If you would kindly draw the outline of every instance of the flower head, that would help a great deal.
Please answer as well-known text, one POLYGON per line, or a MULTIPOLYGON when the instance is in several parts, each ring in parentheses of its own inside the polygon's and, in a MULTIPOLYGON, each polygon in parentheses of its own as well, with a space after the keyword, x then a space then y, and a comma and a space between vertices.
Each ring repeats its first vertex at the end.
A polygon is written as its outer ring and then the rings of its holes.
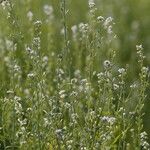
POLYGON ((107 69, 111 67, 111 62, 109 60, 105 60, 103 64, 104 68, 107 69))

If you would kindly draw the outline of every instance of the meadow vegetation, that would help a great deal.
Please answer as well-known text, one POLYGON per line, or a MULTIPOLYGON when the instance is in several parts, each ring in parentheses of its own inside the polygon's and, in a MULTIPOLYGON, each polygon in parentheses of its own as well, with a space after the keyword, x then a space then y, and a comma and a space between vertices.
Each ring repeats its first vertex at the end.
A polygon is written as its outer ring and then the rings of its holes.
POLYGON ((149 45, 150 36, 148 26, 150 23, 149 19, 150 1, 130 0, 112 0, 111 2, 107 0, 51 0, 6 0, 0 3, 0 91, 0 150, 149 150, 149 123, 150 119, 148 116, 149 95, 150 84, 149 86, 150 73, 149 68, 150 60, 149 45), (141 9, 145 15, 140 14, 141 9))

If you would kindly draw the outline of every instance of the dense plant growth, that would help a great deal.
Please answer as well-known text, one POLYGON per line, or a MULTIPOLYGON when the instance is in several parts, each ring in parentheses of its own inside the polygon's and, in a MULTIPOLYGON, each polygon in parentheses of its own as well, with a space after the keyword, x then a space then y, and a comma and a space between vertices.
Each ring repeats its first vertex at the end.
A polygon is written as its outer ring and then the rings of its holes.
POLYGON ((142 44, 137 43, 134 47, 136 54, 134 59, 137 63, 135 67, 136 73, 132 77, 132 64, 122 64, 119 59, 120 53, 119 38, 115 31, 115 20, 110 16, 102 16, 94 0, 89 0, 87 18, 86 22, 82 22, 70 25, 70 21, 67 17, 71 10, 68 7, 68 1, 64 0, 60 0, 58 14, 61 19, 55 16, 54 9, 49 3, 41 5, 43 16, 38 19, 30 7, 32 1, 22 1, 18 2, 6 0, 1 3, 1 12, 5 17, 1 20, 5 20, 0 25, 5 28, 0 34, 0 85, 0 149, 25 150, 62 150, 122 150, 146 150, 150 149, 147 139, 147 134, 144 130, 143 125, 144 105, 147 98, 147 90, 149 86, 149 69, 145 64, 145 57, 142 44), (20 6, 24 6, 23 10, 20 6), (17 12, 24 11, 21 13, 17 12))

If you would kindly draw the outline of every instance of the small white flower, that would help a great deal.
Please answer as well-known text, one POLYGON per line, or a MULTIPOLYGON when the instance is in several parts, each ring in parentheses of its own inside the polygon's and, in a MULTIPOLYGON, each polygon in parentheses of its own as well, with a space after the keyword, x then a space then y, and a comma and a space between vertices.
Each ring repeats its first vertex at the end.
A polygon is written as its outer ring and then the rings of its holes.
POLYGON ((98 15, 97 20, 101 22, 102 21, 104 21, 104 17, 100 16, 99 17, 98 15))
POLYGON ((85 147, 81 147, 81 150, 87 150, 87 148, 85 147))
POLYGON ((115 123, 116 119, 117 118, 107 116, 103 116, 102 118, 101 116, 101 121, 110 123, 112 125, 115 123))
POLYGON ((80 70, 75 70, 74 75, 76 78, 80 78, 81 77, 81 73, 80 70))
POLYGON ((6 45, 7 49, 12 49, 14 45, 13 41, 6 39, 5 43, 6 41, 6 45))
POLYGON ((61 99, 64 99, 66 97, 65 90, 61 90, 59 93, 61 99))
POLYGON ((88 31, 89 25, 86 23, 80 23, 79 26, 80 32, 85 33, 88 31))
POLYGON ((138 51, 143 49, 143 46, 141 45, 136 45, 136 48, 138 51))
POLYGON ((103 74, 105 73, 101 72, 97 74, 98 79, 100 79, 105 75, 103 74))
POLYGON ((59 95, 66 93, 65 92, 65 90, 61 90, 59 93, 59 95))
POLYGON ((43 62, 48 62, 48 56, 44 56, 43 58, 43 62))
POLYGON ((104 66, 104 68, 110 68, 111 66, 111 62, 109 60, 105 60, 103 64, 104 66))
POLYGON ((27 107, 27 112, 31 112, 32 110, 33 109, 29 107, 28 109, 27 107))
POLYGON ((44 5, 43 10, 45 14, 49 16, 52 15, 53 11, 53 7, 49 5, 45 4, 47 5, 44 5))
POLYGON ((30 73, 26 76, 29 78, 34 77, 36 75, 34 73, 30 73))
POLYGON ((113 20, 113 18, 111 17, 110 17, 106 18, 106 20, 104 22, 104 26, 106 30, 110 24, 113 20))
POLYGON ((149 70, 148 67, 142 67, 142 72, 146 74, 147 74, 149 70))
POLYGON ((14 91, 12 90, 8 90, 7 93, 10 94, 14 94, 14 91))
POLYGON ((73 38, 76 39, 77 35, 77 31, 78 29, 77 25, 73 25, 71 28, 73 34, 73 38))
POLYGON ((64 105, 68 110, 71 106, 67 101, 64 105))
POLYGON ((33 17, 33 14, 30 10, 27 14, 27 18, 30 20, 28 21, 32 21, 33 17))
POLYGON ((107 32, 108 34, 112 34, 113 33, 111 24, 110 26, 108 26, 107 32))
POLYGON ((42 24, 42 21, 38 20, 35 22, 34 21, 34 25, 39 26, 42 24))
POLYGON ((70 95, 71 96, 77 96, 79 94, 77 92, 73 91, 72 91, 70 95))
POLYGON ((119 89, 119 85, 115 84, 113 84, 114 90, 115 90, 119 89))
POLYGON ((62 133, 62 129, 58 129, 54 132, 57 134, 61 134, 62 133))
POLYGON ((49 122, 47 118, 44 118, 44 125, 45 127, 49 125, 49 122))
POLYGON ((138 84, 134 83, 130 85, 131 86, 129 87, 134 89, 138 86, 136 85, 138 84))
POLYGON ((87 79, 82 79, 81 82, 81 84, 83 84, 87 83, 87 79))
POLYGON ((0 1, 2 6, 4 10, 8 7, 10 7, 10 2, 7 0, 2 0, 0 1))
POLYGON ((19 101, 21 100, 21 97, 16 96, 15 95, 14 100, 18 102, 19 101))
POLYGON ((118 72, 121 74, 124 74, 126 70, 124 68, 120 68, 119 70, 118 68, 118 72))
POLYGON ((64 73, 63 69, 60 68, 56 70, 58 74, 59 74, 63 75, 64 73))
POLYGON ((74 35, 75 34, 76 34, 78 27, 77 29, 77 25, 73 25, 71 28, 71 29, 74 35))
POLYGON ((140 134, 140 135, 142 139, 145 139, 147 137, 147 133, 145 131, 140 134))
POLYGON ((21 68, 17 65, 14 66, 14 71, 18 72, 20 69, 21 68))
POLYGON ((89 0, 89 8, 93 8, 95 5, 95 4, 94 0, 89 0))

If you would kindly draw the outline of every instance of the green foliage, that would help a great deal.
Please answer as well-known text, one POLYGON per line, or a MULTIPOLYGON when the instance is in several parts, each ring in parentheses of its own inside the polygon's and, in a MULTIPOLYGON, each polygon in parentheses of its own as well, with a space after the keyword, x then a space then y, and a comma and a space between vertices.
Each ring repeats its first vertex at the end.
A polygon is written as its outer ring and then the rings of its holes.
POLYGON ((145 116, 149 113, 143 107, 149 97, 149 76, 150 74, 148 66, 150 62, 148 49, 150 48, 148 27, 149 23, 149 1, 131 0, 112 0, 111 2, 107 0, 94 1, 78 0, 62 0, 58 1, 54 0, 40 0, 36 1, 30 0, 6 0, 1 3, 0 12, 0 71, 0 149, 27 150, 33 149, 38 150, 51 150, 55 149, 70 150, 74 150, 78 149, 85 150, 129 150, 150 149, 148 141, 148 127, 149 121, 145 116), (148 123, 144 124, 143 117, 148 123), (142 44, 144 45, 144 50, 142 44))

